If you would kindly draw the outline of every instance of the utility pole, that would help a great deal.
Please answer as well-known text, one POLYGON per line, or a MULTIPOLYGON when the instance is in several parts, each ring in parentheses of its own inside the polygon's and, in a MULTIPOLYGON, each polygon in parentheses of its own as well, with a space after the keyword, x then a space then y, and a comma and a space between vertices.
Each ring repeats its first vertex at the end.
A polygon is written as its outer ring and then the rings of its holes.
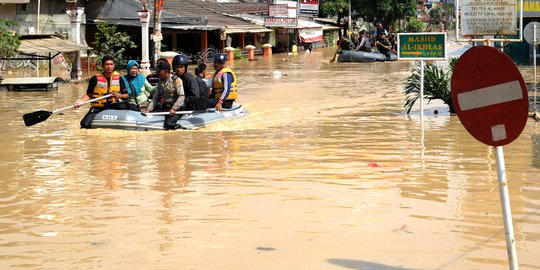
POLYGON ((154 67, 157 63, 157 59, 160 57, 161 51, 161 42, 163 38, 162 36, 161 29, 160 17, 162 6, 163 8, 164 0, 154 0, 154 22, 153 37, 152 37, 154 41, 154 67))

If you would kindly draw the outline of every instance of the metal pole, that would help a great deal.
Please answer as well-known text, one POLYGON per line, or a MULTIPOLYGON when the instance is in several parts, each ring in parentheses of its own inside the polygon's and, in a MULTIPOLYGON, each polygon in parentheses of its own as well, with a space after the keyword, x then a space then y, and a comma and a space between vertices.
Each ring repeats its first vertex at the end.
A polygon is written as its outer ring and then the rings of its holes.
POLYGON ((537 76, 536 71, 537 73, 536 66, 536 56, 537 58, 536 51, 536 47, 538 43, 537 40, 536 31, 537 25, 535 24, 533 24, 533 74, 534 82, 533 86, 535 98, 534 99, 534 111, 536 114, 537 110, 537 76))
POLYGON ((508 184, 506 178, 506 174, 504 157, 503 150, 502 146, 495 147, 498 180, 499 188, 500 193, 503 216, 505 231, 507 250, 509 261, 510 270, 518 270, 518 262, 515 242, 512 219, 511 212, 508 189, 508 184))
POLYGON ((420 98, 419 96, 420 102, 420 119, 422 123, 423 121, 423 105, 424 87, 424 59, 420 60, 420 98))
POLYGON ((351 7, 351 0, 349 0, 348 13, 348 31, 347 36, 350 37, 349 33, 353 32, 352 31, 352 24, 351 7))
POLYGON ((40 34, 40 29, 39 31, 40 27, 40 2, 42 1, 38 0, 37 15, 37 25, 36 34, 40 34))

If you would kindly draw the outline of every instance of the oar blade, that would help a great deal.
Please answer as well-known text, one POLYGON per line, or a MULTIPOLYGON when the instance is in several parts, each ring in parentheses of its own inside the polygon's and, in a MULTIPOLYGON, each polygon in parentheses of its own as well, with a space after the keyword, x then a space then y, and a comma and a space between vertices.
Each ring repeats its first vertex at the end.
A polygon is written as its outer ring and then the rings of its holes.
POLYGON ((51 115, 52 115, 52 112, 43 110, 39 110, 41 111, 37 111, 30 113, 24 114, 23 117, 24 122, 26 126, 31 126, 44 121, 51 115))

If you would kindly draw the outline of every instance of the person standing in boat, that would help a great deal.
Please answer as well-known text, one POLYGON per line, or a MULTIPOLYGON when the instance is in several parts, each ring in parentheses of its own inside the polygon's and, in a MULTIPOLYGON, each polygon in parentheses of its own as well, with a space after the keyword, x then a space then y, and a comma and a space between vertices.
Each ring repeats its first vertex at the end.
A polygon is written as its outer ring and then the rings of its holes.
POLYGON ((382 23, 378 23, 377 26, 377 27, 374 33, 375 42, 379 41, 382 37, 383 34, 387 36, 388 35, 388 31, 383 27, 382 23))
POLYGON ((89 101, 87 100, 98 98, 105 95, 112 94, 111 98, 98 100, 91 103, 91 107, 80 123, 81 128, 91 128, 91 124, 97 114, 102 111, 108 109, 127 109, 126 105, 118 101, 129 97, 126 87, 119 73, 115 71, 115 59, 111 56, 106 55, 102 59, 102 72, 95 75, 90 78, 86 93, 78 100, 74 104, 74 108, 79 108, 82 102, 89 101))
POLYGON ((212 87, 211 98, 208 99, 208 108, 215 108, 219 111, 222 111, 223 108, 231 108, 234 101, 238 98, 237 85, 237 79, 232 69, 226 67, 227 55, 222 53, 220 53, 215 56, 213 64, 215 71, 212 82, 212 87))
POLYGON ((130 60, 127 65, 127 74, 121 77, 123 81, 126 86, 129 96, 127 100, 127 107, 129 110, 140 111, 141 108, 146 108, 149 103, 149 98, 151 94, 155 91, 155 87, 152 86, 147 80, 145 76, 139 73, 139 64, 134 60, 130 60))
POLYGON ((371 46, 369 36, 368 38, 367 33, 365 30, 361 30, 359 34, 360 34, 359 40, 361 41, 359 43, 358 46, 354 49, 358 51, 371 52, 371 46))
MULTIPOLYGON (((156 70, 156 71, 148 75, 147 76, 146 78, 149 83, 153 86, 157 86, 157 85, 159 81, 159 75, 157 69, 156 67, 156 70)), ((156 66, 157 68, 157 64, 158 66, 160 62, 167 62, 167 59, 163 58, 159 58, 156 62, 156 66)))
POLYGON ((146 113, 151 112, 156 108, 161 111, 168 111, 170 114, 165 117, 164 126, 167 129, 173 129, 182 128, 175 123, 179 120, 182 115, 175 113, 182 108, 185 100, 184 90, 182 80, 177 76, 171 73, 171 65, 167 62, 161 62, 158 66, 159 81, 151 103, 149 103, 148 107, 142 111, 146 113))
POLYGON ((195 74, 199 85, 199 89, 202 95, 204 94, 206 97, 207 100, 210 94, 211 94, 210 89, 207 84, 205 80, 207 79, 206 76, 207 65, 203 63, 200 63, 195 69, 195 74))
POLYGON ((184 110, 205 110, 208 97, 207 93, 200 91, 199 84, 195 76, 187 72, 189 62, 187 56, 183 54, 175 56, 172 61, 173 65, 173 70, 177 76, 181 79, 183 84, 185 96, 185 103, 183 107, 184 110))

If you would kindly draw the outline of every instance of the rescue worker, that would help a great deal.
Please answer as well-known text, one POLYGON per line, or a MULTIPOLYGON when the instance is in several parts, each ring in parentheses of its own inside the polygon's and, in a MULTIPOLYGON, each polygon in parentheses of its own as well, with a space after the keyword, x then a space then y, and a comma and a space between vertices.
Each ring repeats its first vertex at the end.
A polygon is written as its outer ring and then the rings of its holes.
POLYGON ((369 38, 365 30, 361 30, 360 33, 360 41, 358 45, 358 46, 354 49, 358 51, 371 52, 371 46, 369 38))
POLYGON ((171 66, 167 61, 159 63, 158 67, 159 81, 152 100, 148 106, 143 112, 147 113, 152 111, 156 108, 161 111, 168 111, 170 114, 165 117, 164 126, 167 129, 175 129, 182 128, 176 123, 182 115, 175 112, 182 108, 185 100, 184 90, 181 79, 175 75, 171 73, 171 66))
POLYGON ((179 54, 174 57, 172 62, 173 64, 173 70, 178 77, 182 80, 183 88, 184 86, 185 102, 183 108, 185 110, 205 110, 206 108, 208 96, 207 92, 201 91, 196 77, 191 74, 187 72, 188 68, 188 60, 187 56, 183 54, 179 54))
POLYGON ((91 102, 91 107, 88 112, 80 122, 81 128, 91 128, 91 124, 97 114, 102 111, 108 109, 127 109, 126 103, 118 103, 119 99, 124 99, 129 97, 126 87, 119 73, 115 71, 115 59, 111 56, 106 55, 101 59, 103 73, 98 73, 90 78, 86 93, 78 100, 74 103, 74 107, 76 108, 80 107, 82 102, 101 97, 105 95, 112 94, 112 97, 91 102))
POLYGON ((391 44, 386 35, 386 34, 382 33, 381 36, 380 40, 376 42, 376 47, 379 52, 386 56, 387 60, 389 60, 391 59, 391 55, 392 53, 396 54, 396 52, 395 51, 391 49, 391 44))
POLYGON ((208 100, 208 108, 215 108, 219 111, 222 111, 223 108, 231 108, 234 101, 238 98, 237 85, 237 79, 232 69, 226 67, 227 55, 222 53, 220 53, 215 55, 213 65, 216 72, 215 73, 212 80, 212 90, 210 98, 208 100))

